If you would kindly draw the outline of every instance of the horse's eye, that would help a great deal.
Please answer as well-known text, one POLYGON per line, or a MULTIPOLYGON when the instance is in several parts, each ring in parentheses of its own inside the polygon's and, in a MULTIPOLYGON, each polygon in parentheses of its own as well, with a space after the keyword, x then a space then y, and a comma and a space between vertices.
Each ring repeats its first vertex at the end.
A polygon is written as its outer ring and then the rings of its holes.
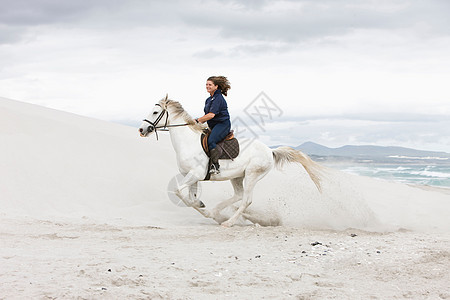
POLYGON ((157 114, 157 112, 153 112, 153 115, 157 114))

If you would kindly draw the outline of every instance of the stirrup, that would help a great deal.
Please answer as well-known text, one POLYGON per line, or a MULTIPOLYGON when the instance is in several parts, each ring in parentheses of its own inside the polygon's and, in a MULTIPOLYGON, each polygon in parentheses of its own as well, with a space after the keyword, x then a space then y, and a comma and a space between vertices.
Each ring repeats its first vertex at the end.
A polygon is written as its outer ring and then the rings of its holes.
POLYGON ((217 165, 213 163, 211 166, 209 173, 212 174, 216 175, 219 174, 220 174, 220 170, 219 170, 218 166, 215 166, 217 165))

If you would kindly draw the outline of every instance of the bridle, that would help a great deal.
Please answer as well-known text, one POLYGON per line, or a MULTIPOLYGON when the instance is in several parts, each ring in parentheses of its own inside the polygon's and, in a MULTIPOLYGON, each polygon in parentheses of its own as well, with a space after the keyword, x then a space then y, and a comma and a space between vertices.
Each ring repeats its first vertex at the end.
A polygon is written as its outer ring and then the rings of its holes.
MULTIPOLYGON (((158 141, 158 136, 157 129, 166 129, 172 127, 177 127, 190 125, 188 123, 182 124, 167 125, 168 121, 169 114, 168 110, 167 110, 163 108, 161 113, 159 115, 154 122, 148 121, 150 120, 144 119, 143 121, 148 123, 151 125, 147 127, 147 132, 152 132, 154 129, 156 136, 156 137, 158 141), (165 113, 166 117, 164 126, 158 126, 158 123, 163 119, 164 115, 165 113)), ((160 104, 155 104, 155 106, 159 106, 162 108, 160 104)))

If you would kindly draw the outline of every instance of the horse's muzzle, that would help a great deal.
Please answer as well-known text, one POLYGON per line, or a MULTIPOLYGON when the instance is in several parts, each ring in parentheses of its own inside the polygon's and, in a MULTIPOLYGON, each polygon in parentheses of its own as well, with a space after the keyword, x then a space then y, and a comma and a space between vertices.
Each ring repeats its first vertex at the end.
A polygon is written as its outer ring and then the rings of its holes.
POLYGON ((149 126, 145 129, 143 128, 139 128, 139 132, 141 137, 145 137, 150 133, 154 131, 154 126, 151 125, 149 126))

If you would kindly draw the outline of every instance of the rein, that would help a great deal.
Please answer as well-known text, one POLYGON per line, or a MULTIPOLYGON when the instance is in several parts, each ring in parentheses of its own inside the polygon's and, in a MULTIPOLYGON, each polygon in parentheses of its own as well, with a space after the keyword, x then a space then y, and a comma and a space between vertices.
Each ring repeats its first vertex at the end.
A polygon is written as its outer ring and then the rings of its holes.
MULTIPOLYGON (((146 130, 150 132, 154 130, 156 135, 157 140, 159 140, 158 136, 157 129, 166 129, 172 127, 177 127, 190 125, 188 123, 182 124, 167 125, 168 121, 169 113, 166 109, 163 109, 159 116, 158 116, 154 122, 148 121, 150 120, 144 119, 143 121, 148 123, 151 125, 146 130), (166 118, 164 126, 157 126, 158 124, 164 116, 164 114, 166 114, 166 118)), ((156 104, 154 105, 162 107, 161 106, 160 104, 156 104)))

